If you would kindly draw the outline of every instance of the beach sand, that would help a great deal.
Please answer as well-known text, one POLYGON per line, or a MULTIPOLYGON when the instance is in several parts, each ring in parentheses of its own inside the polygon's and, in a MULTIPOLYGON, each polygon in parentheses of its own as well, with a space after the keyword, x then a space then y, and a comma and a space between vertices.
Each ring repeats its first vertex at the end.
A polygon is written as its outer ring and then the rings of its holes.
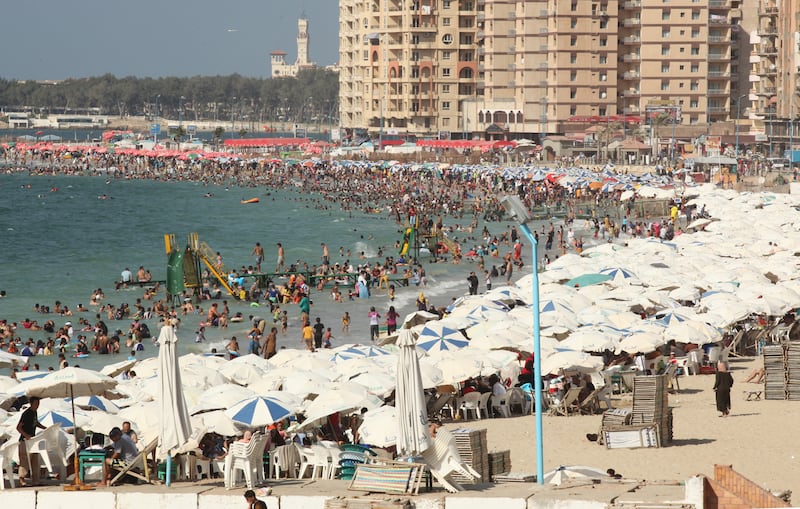
MULTIPOLYGON (((713 478, 713 464, 732 465, 735 470, 759 485, 774 492, 793 490, 795 502, 800 496, 800 435, 794 430, 799 403, 792 401, 747 401, 743 391, 763 389, 763 385, 744 382, 753 367, 762 365, 759 359, 730 359, 735 383, 731 391, 732 413, 728 418, 719 418, 715 407, 712 375, 683 376, 679 378, 680 391, 669 395, 669 405, 673 408, 674 424, 674 441, 668 448, 610 449, 587 440, 586 433, 598 433, 602 415, 558 417, 543 415, 544 472, 562 465, 587 465, 605 470, 611 467, 627 478, 653 480, 684 480, 699 473, 713 478)), ((473 421, 457 421, 444 424, 448 428, 486 429, 489 451, 511 450, 512 472, 536 473, 535 420, 533 416, 473 421)), ((631 406, 631 395, 615 395, 612 401, 615 407, 631 406)))

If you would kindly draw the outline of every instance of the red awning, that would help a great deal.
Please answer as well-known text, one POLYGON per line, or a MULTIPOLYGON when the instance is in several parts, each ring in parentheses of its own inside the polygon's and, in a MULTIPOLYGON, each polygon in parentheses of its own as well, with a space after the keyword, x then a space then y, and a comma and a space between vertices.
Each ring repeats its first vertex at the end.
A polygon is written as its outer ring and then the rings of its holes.
POLYGON ((307 138, 245 138, 241 139, 228 139, 223 142, 226 147, 267 147, 290 146, 297 146, 307 144, 311 141, 307 138))

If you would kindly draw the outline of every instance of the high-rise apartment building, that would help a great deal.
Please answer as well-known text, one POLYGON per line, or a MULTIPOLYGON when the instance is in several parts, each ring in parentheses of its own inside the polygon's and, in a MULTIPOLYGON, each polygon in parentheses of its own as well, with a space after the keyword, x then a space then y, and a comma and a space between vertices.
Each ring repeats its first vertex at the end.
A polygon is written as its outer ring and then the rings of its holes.
POLYGON ((589 119, 621 120, 629 117, 643 121, 655 111, 668 112, 681 124, 700 127, 730 118, 731 106, 742 87, 732 74, 738 54, 737 29, 742 17, 741 0, 340 0, 340 71, 342 127, 376 131, 381 127, 422 135, 446 133, 461 137, 493 135, 518 137, 569 131, 570 125, 589 119))
POLYGON ((746 99, 749 109, 748 116, 751 122, 752 133, 759 134, 765 139, 781 142, 784 147, 800 134, 796 120, 800 115, 800 0, 757 0, 757 25, 749 37, 752 45, 751 66, 749 80, 752 86, 746 99))

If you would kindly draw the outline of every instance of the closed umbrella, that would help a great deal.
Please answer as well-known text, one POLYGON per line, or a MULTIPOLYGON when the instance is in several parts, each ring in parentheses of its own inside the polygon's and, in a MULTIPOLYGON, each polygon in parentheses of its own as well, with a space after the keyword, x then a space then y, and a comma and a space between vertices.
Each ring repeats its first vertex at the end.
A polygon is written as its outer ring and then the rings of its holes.
MULTIPOLYGON (((164 325, 161 329, 158 340, 159 351, 160 413, 159 440, 159 453, 169 459, 173 451, 183 446, 189 438, 192 432, 190 417, 182 389, 181 374, 178 363, 177 350, 178 339, 172 326, 164 325)), ((170 483, 169 476, 166 484, 170 483)))
POLYGON ((399 349, 397 368, 397 384, 395 397, 396 413, 398 425, 398 434, 396 444, 396 448, 399 455, 416 456, 420 454, 432 445, 431 439, 427 425, 427 414, 419 362, 413 333, 409 330, 403 329, 398 336, 397 345, 399 349))

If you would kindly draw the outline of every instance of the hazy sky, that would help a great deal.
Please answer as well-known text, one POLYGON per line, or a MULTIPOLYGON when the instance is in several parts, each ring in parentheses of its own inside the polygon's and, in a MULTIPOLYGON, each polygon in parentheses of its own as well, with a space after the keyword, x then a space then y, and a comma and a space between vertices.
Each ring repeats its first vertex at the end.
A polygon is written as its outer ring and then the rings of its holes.
POLYGON ((310 59, 321 65, 329 65, 338 62, 338 0, 330 0, 151 0, 121 1, 117 0, 38 0, 4 2, 0 23, 0 77, 8 79, 59 79, 94 76, 111 73, 117 76, 149 77, 241 74, 250 77, 269 77, 269 52, 279 49, 287 52, 287 60, 293 62, 296 57, 297 20, 304 11, 310 23, 310 59))

